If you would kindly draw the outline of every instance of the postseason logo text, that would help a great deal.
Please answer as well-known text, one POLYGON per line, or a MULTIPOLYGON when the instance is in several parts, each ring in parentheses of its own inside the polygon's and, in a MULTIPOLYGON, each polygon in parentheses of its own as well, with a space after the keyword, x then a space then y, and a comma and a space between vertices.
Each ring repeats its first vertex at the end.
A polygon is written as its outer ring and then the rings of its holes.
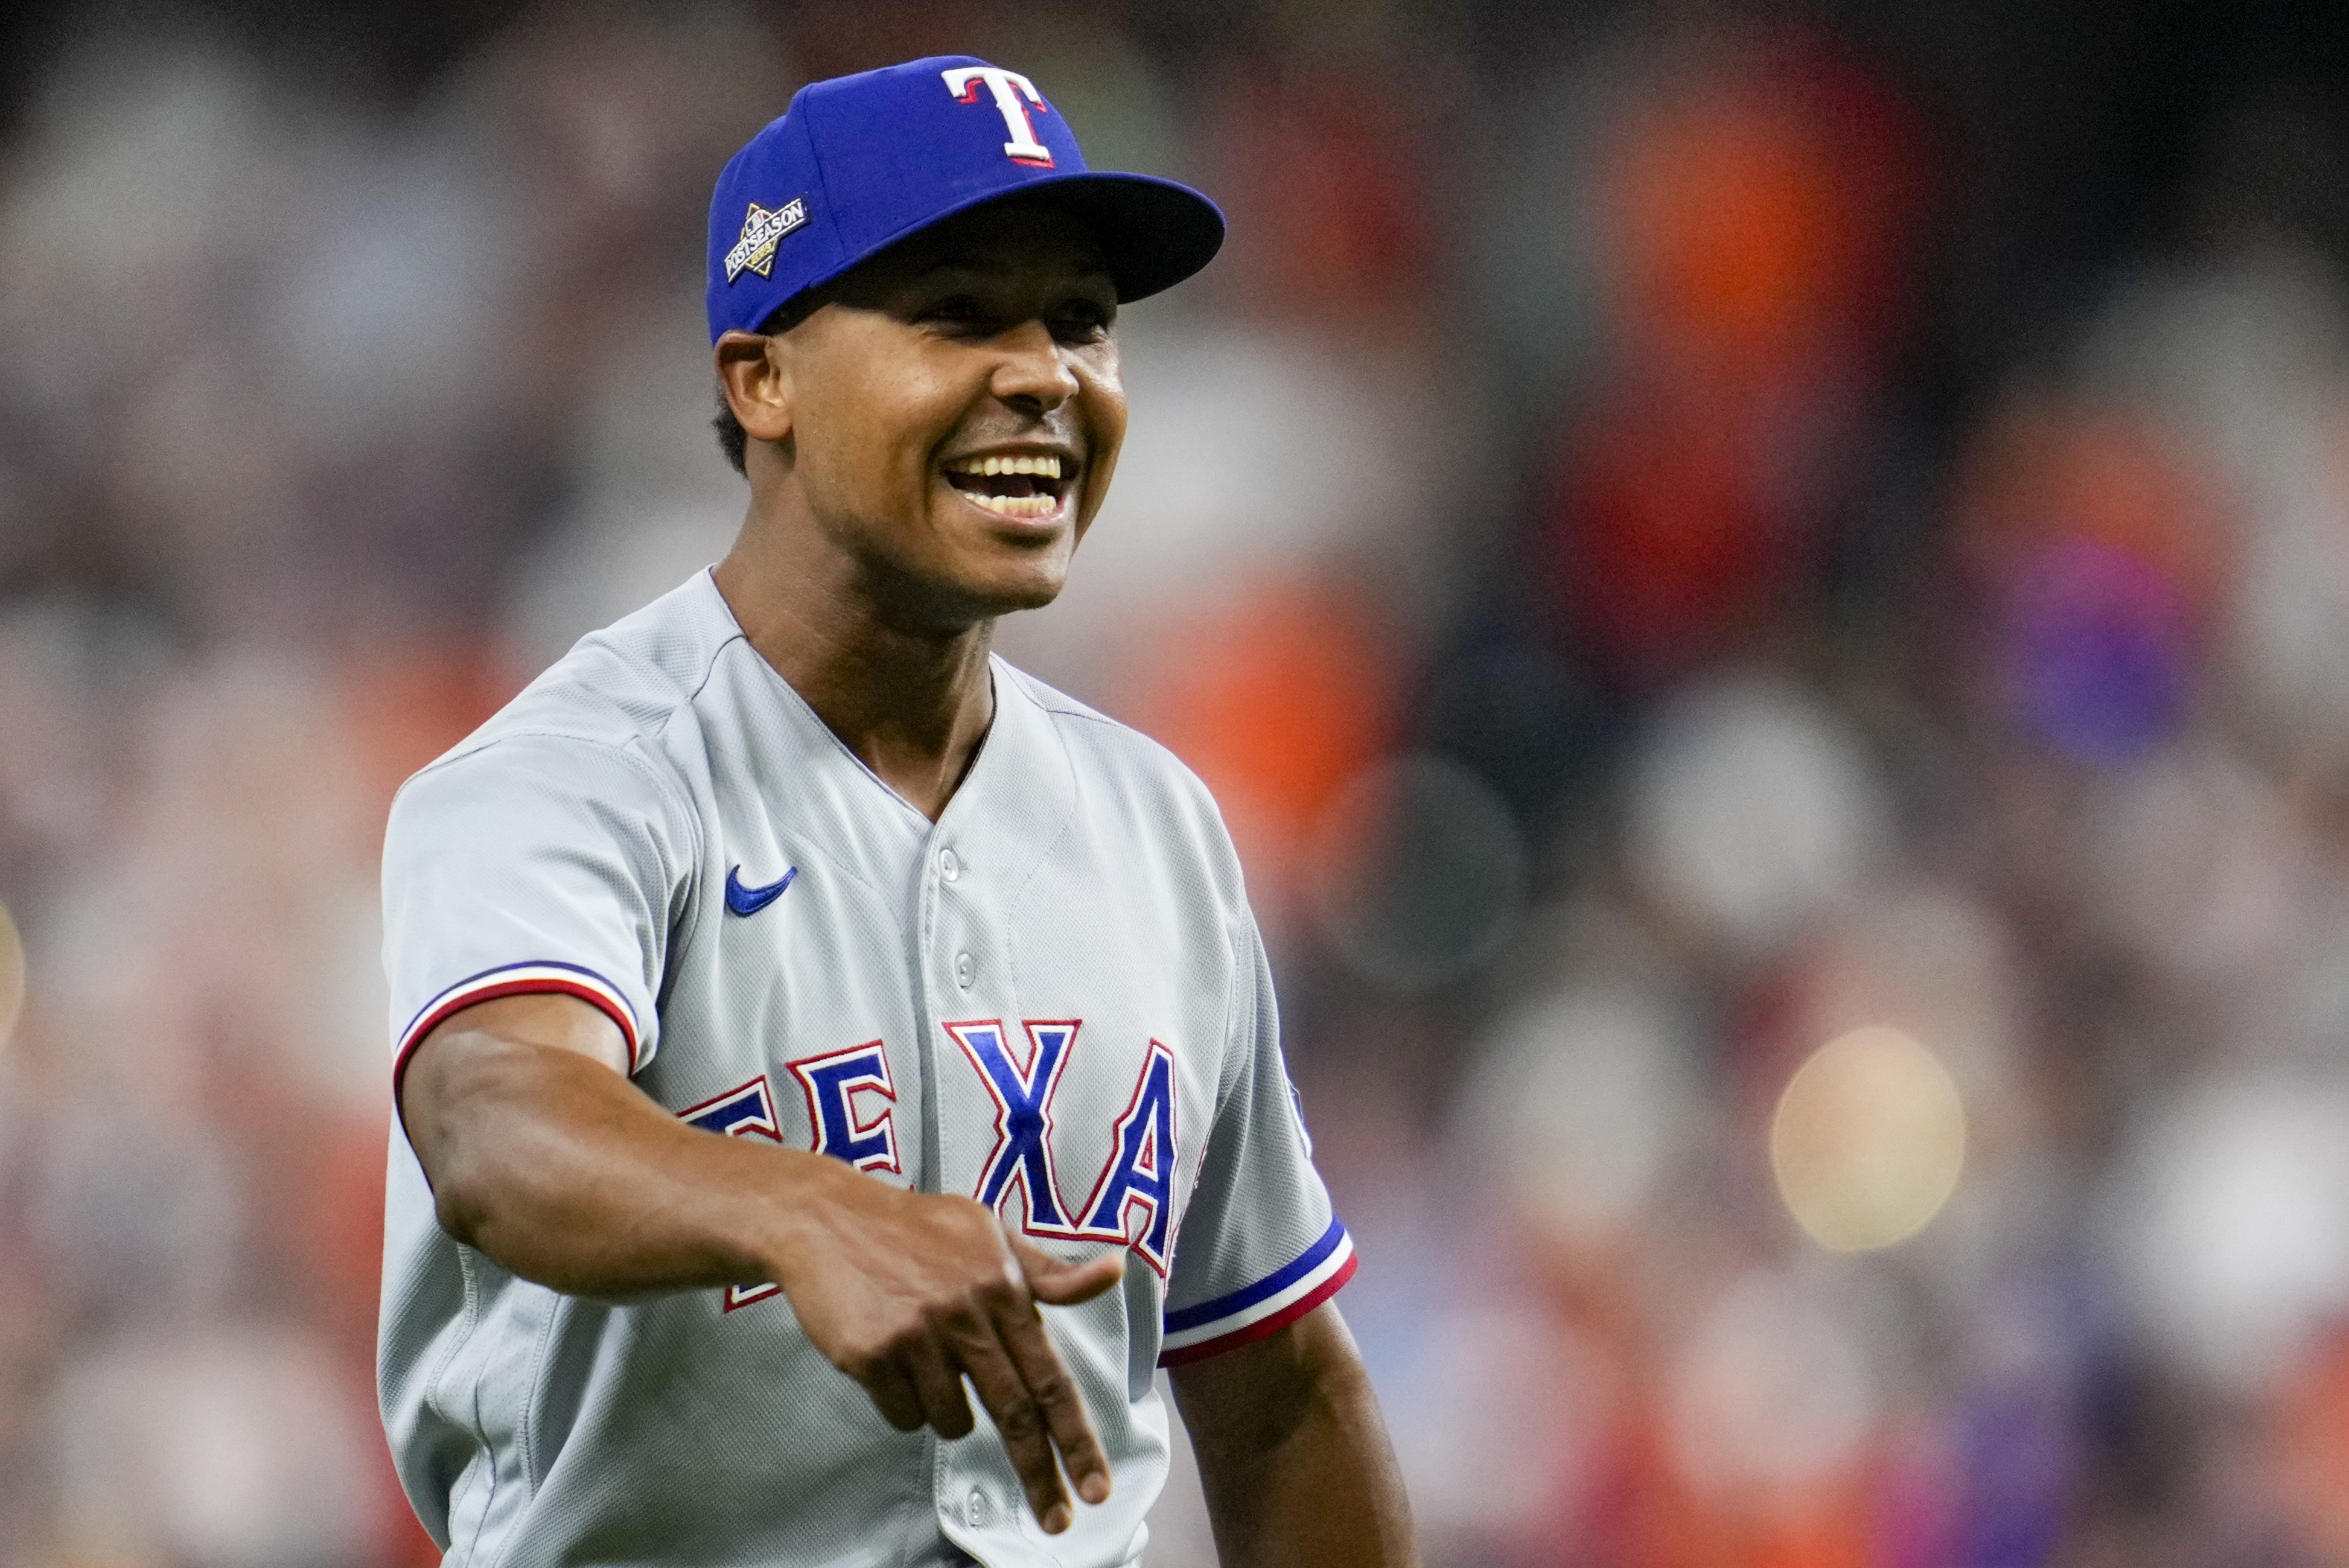
POLYGON ((775 211, 750 202, 740 237, 726 256, 725 264, 729 284, 734 283, 746 269, 764 277, 770 276, 779 241, 807 222, 806 196, 801 195, 775 211))

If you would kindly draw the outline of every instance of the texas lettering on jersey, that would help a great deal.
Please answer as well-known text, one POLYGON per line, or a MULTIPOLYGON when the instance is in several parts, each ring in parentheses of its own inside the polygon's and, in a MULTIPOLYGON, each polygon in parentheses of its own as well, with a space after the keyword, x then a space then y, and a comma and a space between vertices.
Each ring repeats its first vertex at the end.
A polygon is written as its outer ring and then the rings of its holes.
MULTIPOLYGON (((753 1080, 678 1113, 688 1124, 725 1136, 761 1138, 781 1144, 783 1140, 769 1081, 763 1074, 753 1080)), ((724 1309, 728 1312, 779 1294, 781 1287, 772 1283, 729 1287, 724 1295, 724 1309)))
MULTIPOLYGON (((1081 1020, 1022 1020, 1019 1048, 1000 1019, 946 1024, 945 1027, 981 1078, 996 1105, 996 1140, 972 1195, 1035 1237, 1112 1243, 1130 1247, 1164 1278, 1171 1261, 1176 1155, 1174 1064, 1168 1047, 1152 1039, 1126 1109, 1112 1124, 1111 1155, 1081 1203, 1067 1202, 1055 1162, 1052 1101, 1081 1031, 1081 1020)), ((899 1173, 893 1111, 896 1097, 881 1040, 786 1064, 806 1096, 813 1150, 867 1171, 899 1173)), ((782 1139, 768 1079, 762 1076, 678 1114, 692 1125, 723 1135, 782 1139)), ((771 1284, 728 1290, 727 1311, 778 1293, 771 1284)))

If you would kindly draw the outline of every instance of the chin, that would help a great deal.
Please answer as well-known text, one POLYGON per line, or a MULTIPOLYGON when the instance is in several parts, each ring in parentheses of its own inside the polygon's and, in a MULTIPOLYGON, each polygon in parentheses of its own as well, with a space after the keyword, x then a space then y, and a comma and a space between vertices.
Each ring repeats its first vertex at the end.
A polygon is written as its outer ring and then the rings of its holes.
POLYGON ((995 584, 987 595, 996 607, 990 613, 996 615, 1041 608, 1054 603, 1065 585, 1065 573, 1053 573, 1048 577, 1040 575, 1023 580, 995 584))
POLYGON ((958 632, 1002 615, 1047 606, 1058 597, 1065 582, 1066 572, 1039 570, 1036 562, 1022 562, 1009 570, 974 568, 968 570, 909 573, 898 579, 897 589, 888 596, 895 603, 901 624, 924 625, 934 631, 958 632))
POLYGON ((988 605, 989 615, 1045 607, 1060 596, 1067 580, 1071 550, 1063 542, 1043 548, 1006 549, 999 547, 971 552, 956 563, 957 584, 970 600, 988 605))

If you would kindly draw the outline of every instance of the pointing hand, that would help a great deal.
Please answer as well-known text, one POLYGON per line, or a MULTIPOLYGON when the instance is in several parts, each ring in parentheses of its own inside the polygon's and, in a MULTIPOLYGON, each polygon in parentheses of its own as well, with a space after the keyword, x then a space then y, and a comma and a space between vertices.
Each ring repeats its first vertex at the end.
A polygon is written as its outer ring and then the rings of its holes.
POLYGON ((1123 1275, 1123 1254, 1111 1252, 1072 1264, 1005 1232, 991 1211, 966 1198, 907 1192, 829 1161, 839 1173, 824 1201, 803 1205, 800 1233, 774 1271, 812 1344, 866 1390, 885 1419, 903 1431, 927 1426, 949 1440, 969 1435, 976 1424, 963 1385, 967 1378, 1001 1436, 1036 1516, 1049 1534, 1067 1530, 1072 1515, 1061 1468, 1085 1502, 1099 1504, 1111 1494, 1110 1468, 1076 1387, 1045 1330, 1038 1304, 1073 1306, 1115 1287, 1123 1275))

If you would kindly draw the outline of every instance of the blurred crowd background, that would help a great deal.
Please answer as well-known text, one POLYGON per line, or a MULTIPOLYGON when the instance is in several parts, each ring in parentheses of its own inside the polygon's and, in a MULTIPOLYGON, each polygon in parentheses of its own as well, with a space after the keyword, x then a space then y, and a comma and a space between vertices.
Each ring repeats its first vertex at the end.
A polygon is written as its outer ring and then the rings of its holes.
MULTIPOLYGON (((1030 75, 1105 165, 1189 178, 1226 205, 1233 237, 1210 273, 1122 320, 1134 427, 1118 484, 1060 605, 1000 629, 1013 659, 1170 744, 1218 793, 1275 950, 1294 1075, 1363 1267, 1342 1298, 1382 1394, 1433 1568, 2271 1568, 2349 1563, 2349 83, 2342 6, 2017 0, 1542 5, 1473 0, 814 0, 799 5, 24 5, 0 21, 0 1563, 50 1568, 392 1567, 433 1560, 390 1479, 370 1383, 388 1087, 375 876, 389 794, 570 644, 722 553, 746 495, 718 453, 699 296, 704 206, 719 165, 805 80, 929 52, 974 52, 1030 75)), ((1155 1568, 1212 1562, 1190 1478, 1159 1507, 1155 1568)))

